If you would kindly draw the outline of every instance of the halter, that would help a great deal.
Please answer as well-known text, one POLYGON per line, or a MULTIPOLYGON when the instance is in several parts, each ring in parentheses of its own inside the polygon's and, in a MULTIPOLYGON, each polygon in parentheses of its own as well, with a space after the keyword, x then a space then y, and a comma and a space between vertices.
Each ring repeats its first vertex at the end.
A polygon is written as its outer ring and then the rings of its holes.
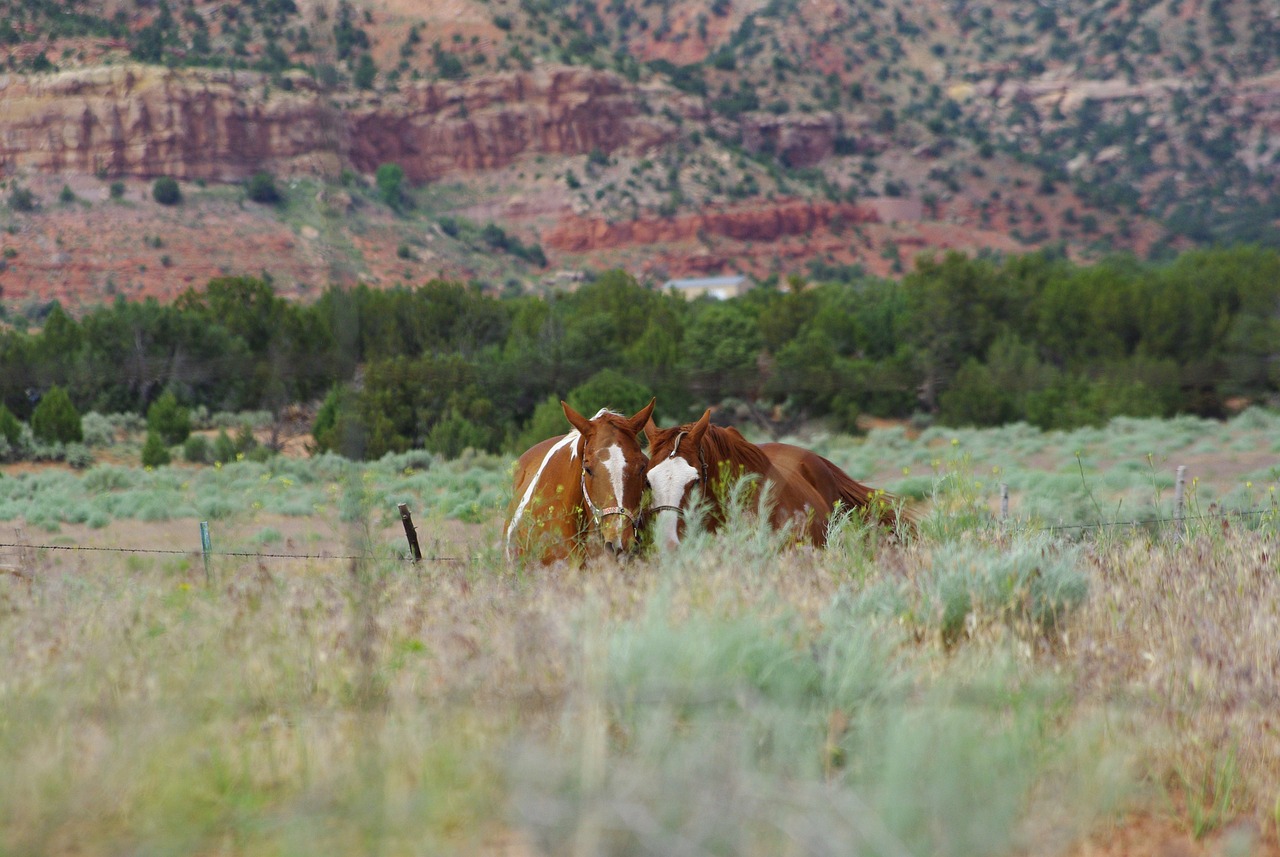
MULTIPOLYGON (((665 504, 649 507, 645 511, 646 515, 663 511, 672 511, 683 517, 686 511, 683 507, 674 505, 665 504)), ((701 443, 697 447, 699 463, 699 473, 697 478, 698 482, 705 485, 707 481, 707 467, 701 443)), ((680 443, 688 432, 682 429, 677 435, 671 451, 666 458, 670 460, 676 457, 680 443)))
POLYGON ((580 480, 581 493, 592 515, 594 525, 598 527, 604 518, 615 515, 620 515, 624 517, 632 524, 633 528, 637 526, 636 517, 623 507, 619 505, 600 508, 592 499, 586 487, 586 471, 583 467, 580 480))

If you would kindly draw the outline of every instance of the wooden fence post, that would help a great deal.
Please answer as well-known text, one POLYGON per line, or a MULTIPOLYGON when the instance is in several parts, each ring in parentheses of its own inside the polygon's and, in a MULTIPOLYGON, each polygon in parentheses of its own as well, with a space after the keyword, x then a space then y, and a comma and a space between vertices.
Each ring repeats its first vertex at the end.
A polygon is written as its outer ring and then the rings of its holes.
POLYGON ((1009 512, 1009 489, 1007 483, 1000 483, 1000 519, 1003 523, 1007 520, 1009 512))
POLYGON ((410 546, 413 560, 416 563, 420 562, 422 558, 421 551, 416 533, 407 504, 402 503, 398 505, 407 540, 410 546))

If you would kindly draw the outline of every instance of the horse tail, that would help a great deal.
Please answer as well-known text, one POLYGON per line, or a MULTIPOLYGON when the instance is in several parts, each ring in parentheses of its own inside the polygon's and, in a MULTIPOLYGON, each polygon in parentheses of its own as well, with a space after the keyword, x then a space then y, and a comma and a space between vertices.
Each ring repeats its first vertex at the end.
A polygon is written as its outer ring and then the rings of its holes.
POLYGON ((839 467, 824 457, 818 456, 829 469, 836 483, 841 503, 847 507, 863 510, 877 520, 879 524, 896 532, 902 530, 911 533, 916 533, 917 523, 914 515, 906 509, 900 498, 881 489, 873 488, 852 478, 839 467))

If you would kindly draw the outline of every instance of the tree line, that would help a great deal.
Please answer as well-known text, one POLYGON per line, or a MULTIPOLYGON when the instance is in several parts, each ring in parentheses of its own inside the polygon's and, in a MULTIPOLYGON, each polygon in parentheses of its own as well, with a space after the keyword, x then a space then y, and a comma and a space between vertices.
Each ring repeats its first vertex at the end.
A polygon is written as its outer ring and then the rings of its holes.
POLYGON ((8 328, 0 332, 0 401, 15 418, 29 421, 44 394, 58 387, 80 411, 145 413, 163 395, 213 410, 281 410, 295 402, 321 402, 313 430, 318 447, 365 459, 420 446, 450 456, 466 448, 512 450, 563 430, 559 398, 587 411, 605 405, 632 412, 656 394, 663 421, 685 420, 709 404, 732 402, 775 423, 823 417, 839 430, 854 430, 858 416, 915 417, 955 425, 992 425, 1021 420, 1049 429, 1104 422, 1114 416, 1224 415, 1232 398, 1273 402, 1280 389, 1280 253, 1270 249, 1237 247, 1189 252, 1165 264, 1118 257, 1085 267, 1045 252, 1002 259, 966 257, 957 253, 920 261, 901 281, 856 276, 845 282, 765 284, 736 299, 691 301, 644 287, 625 271, 604 271, 572 293, 497 298, 461 282, 433 281, 418 287, 328 289, 314 303, 291 303, 255 277, 221 277, 169 304, 118 299, 75 318, 52 303, 38 331, 8 328))

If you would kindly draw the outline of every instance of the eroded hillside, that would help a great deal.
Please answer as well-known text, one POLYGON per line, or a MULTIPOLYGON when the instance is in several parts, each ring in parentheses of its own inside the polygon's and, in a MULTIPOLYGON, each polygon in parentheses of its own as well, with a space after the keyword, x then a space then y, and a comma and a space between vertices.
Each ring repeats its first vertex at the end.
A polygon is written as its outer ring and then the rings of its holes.
POLYGON ((214 272, 269 273, 281 287, 302 292, 333 282, 412 282, 435 276, 474 278, 495 288, 522 289, 571 280, 572 270, 622 265, 647 278, 734 270, 785 276, 894 275, 931 248, 1010 252, 1048 246, 1085 259, 1121 249, 1146 254, 1220 240, 1276 240, 1280 130, 1280 11, 1262 0, 1071 0, 1051 6, 992 3, 809 0, 572 3, 457 0, 428 7, 404 1, 100 2, 6 0, 0 35, 0 163, 5 181, 3 289, 9 300, 96 300, 113 293, 169 294, 214 272), (150 182, 161 175, 180 179, 181 205, 162 207, 151 198, 150 182), (263 204, 246 197, 245 182, 257 172, 275 179, 280 199, 263 204), (375 179, 379 166, 398 165, 404 183, 389 190, 375 179))

